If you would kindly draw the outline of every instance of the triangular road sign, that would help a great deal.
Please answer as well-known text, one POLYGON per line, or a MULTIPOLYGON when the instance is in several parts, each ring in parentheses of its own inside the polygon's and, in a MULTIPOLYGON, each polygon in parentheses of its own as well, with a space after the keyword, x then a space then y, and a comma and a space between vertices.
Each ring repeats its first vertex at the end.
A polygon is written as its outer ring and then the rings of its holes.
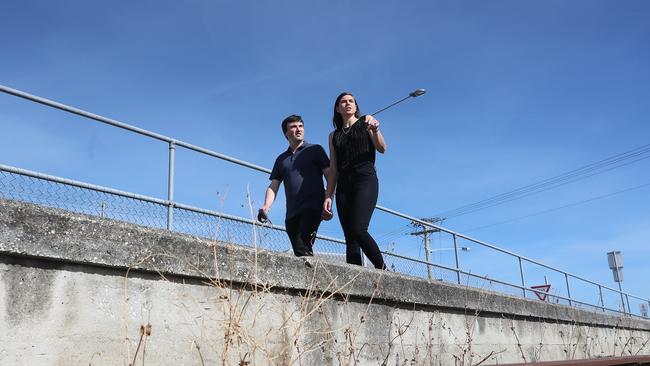
POLYGON ((550 284, 547 284, 543 285, 531 286, 531 289, 536 290, 538 291, 534 291, 535 295, 542 301, 546 301, 547 296, 551 286, 550 284))

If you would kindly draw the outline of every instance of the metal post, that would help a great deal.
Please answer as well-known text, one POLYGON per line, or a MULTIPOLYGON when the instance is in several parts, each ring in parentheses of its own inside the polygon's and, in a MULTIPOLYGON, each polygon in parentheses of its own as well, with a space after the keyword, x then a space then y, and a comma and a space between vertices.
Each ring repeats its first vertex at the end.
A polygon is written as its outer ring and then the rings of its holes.
POLYGON ((631 316, 632 313, 629 302, 629 297, 627 293, 626 292, 625 296, 627 304, 628 312, 631 316))
POLYGON ((424 231, 424 237, 425 253, 427 264, 427 269, 428 279, 431 280, 432 278, 432 269, 430 263, 431 263, 430 256, 429 232, 427 227, 423 227, 424 231))
POLYGON ((523 293, 523 297, 526 298, 526 288, 524 275, 522 258, 518 256, 520 270, 521 282, 522 289, 523 293))
POLYGON ((460 268, 459 263, 459 258, 457 242, 457 237, 454 233, 453 236, 454 249, 456 268, 457 280, 458 284, 461 284, 460 268))
POLYGON ((175 142, 170 140, 169 145, 169 158, 168 181, 168 195, 167 199, 168 201, 167 224, 167 229, 172 231, 173 221, 173 212, 174 186, 174 169, 175 147, 175 142))
POLYGON ((105 217, 105 213, 107 206, 105 202, 101 202, 101 216, 102 218, 105 217))
POLYGON ((565 280, 567 288, 568 302, 570 306, 572 305, 570 289, 568 274, 565 271, 565 280))
POLYGON ((604 313, 605 311, 604 301, 603 298, 602 287, 600 284, 598 285, 600 298, 601 307, 604 313))
MULTIPOLYGON (((621 302, 623 313, 626 313, 626 309, 624 297, 623 295, 621 283, 622 279, 622 272, 620 276, 621 277, 615 277, 615 279, 618 284, 620 297, 621 297, 621 302)), ((616 269, 615 273, 617 273, 618 269, 620 268, 617 262, 617 257, 615 252, 611 252, 615 254, 613 255, 612 256, 614 267, 616 269)))
POLYGON ((621 302, 623 312, 626 313, 626 309, 625 302, 622 290, 622 287, 620 282, 616 282, 618 283, 620 298, 621 296, 621 302))

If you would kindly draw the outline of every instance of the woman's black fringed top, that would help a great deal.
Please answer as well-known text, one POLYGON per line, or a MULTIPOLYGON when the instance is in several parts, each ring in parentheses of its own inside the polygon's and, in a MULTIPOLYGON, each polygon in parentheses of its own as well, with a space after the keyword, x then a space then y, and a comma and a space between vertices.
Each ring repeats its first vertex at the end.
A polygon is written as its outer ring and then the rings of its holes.
POLYGON ((366 126, 365 120, 365 116, 363 116, 348 129, 340 128, 334 131, 332 141, 336 155, 337 163, 337 171, 341 174, 358 172, 370 168, 374 171, 375 153, 375 149, 366 126))

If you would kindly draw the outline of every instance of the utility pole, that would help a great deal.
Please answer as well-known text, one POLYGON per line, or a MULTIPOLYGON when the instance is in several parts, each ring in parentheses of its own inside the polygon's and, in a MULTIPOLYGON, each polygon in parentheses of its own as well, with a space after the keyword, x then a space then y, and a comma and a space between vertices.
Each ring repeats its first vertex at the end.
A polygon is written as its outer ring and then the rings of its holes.
MULTIPOLYGON (((433 232, 438 232, 439 230, 425 225, 418 222, 412 222, 411 226, 420 230, 409 234, 411 235, 418 236, 422 235, 424 239, 425 256, 427 263, 430 263, 430 247, 429 234, 433 232)), ((442 222, 445 218, 432 217, 430 218, 421 218, 421 222, 422 221, 428 222, 433 224, 442 222)), ((431 280, 432 278, 432 272, 431 265, 427 264, 427 269, 428 279, 431 280)))

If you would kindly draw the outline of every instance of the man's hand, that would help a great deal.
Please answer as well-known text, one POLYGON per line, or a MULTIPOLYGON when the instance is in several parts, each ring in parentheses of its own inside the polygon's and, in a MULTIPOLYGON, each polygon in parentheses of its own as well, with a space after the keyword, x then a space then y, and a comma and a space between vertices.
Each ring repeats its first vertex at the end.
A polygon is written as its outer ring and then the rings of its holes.
POLYGON ((269 208, 265 206, 261 208, 258 211, 257 219, 259 222, 264 224, 270 221, 267 215, 269 210, 269 208))

